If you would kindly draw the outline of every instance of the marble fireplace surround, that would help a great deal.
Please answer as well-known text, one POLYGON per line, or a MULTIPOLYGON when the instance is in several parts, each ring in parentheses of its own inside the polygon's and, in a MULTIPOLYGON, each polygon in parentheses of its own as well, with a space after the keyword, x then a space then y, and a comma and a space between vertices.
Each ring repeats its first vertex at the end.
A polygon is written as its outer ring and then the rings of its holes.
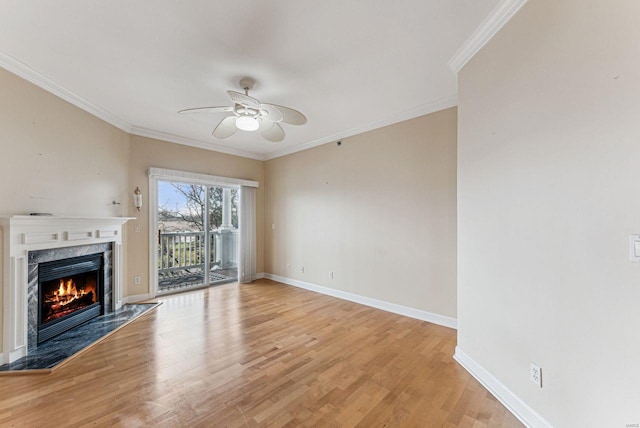
POLYGON ((1 364, 13 362, 27 355, 29 347, 33 346, 33 331, 28 320, 34 316, 29 310, 29 300, 36 296, 33 292, 34 277, 37 290, 37 273, 30 272, 38 262, 47 260, 55 254, 56 259, 106 251, 110 261, 105 260, 105 273, 110 264, 110 284, 109 309, 114 310, 122 306, 122 229, 125 222, 134 218, 120 217, 88 218, 84 217, 22 216, 0 217, 3 238, 2 255, 2 277, 3 281, 2 294, 2 351, 0 358, 1 364), (66 249, 63 251, 43 251, 43 250, 66 249))
POLYGON ((94 254, 102 254, 103 258, 103 274, 101 292, 99 298, 103 305, 105 314, 116 310, 112 305, 112 298, 111 280, 113 263, 112 262, 112 243, 103 243, 50 249, 34 251, 30 251, 28 255, 27 323, 28 330, 27 333, 27 349, 32 350, 38 347, 38 316, 39 294, 39 285, 38 268, 40 263, 65 259, 94 254))

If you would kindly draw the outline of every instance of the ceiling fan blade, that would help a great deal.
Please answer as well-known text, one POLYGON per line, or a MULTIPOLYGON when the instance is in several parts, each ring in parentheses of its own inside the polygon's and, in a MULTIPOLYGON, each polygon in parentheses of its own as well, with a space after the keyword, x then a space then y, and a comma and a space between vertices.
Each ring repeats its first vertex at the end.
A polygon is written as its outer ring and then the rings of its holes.
POLYGON ((178 111, 179 114, 198 113, 210 113, 225 112, 229 112, 233 111, 233 106, 214 106, 212 107, 205 107, 191 108, 178 111))
POLYGON ((222 139, 227 138, 235 134, 237 130, 236 123, 237 116, 228 116, 222 120, 214 130, 212 134, 215 138, 222 139))
POLYGON ((229 96, 234 103, 242 105, 250 108, 259 109, 261 104, 257 99, 241 93, 233 91, 227 91, 229 96))
POLYGON ((305 115, 298 111, 294 109, 287 107, 278 105, 268 104, 263 104, 263 106, 271 106, 276 108, 282 113, 283 117, 281 122, 294 125, 302 125, 306 123, 307 119, 305 115))
POLYGON ((263 137, 269 141, 274 142, 279 142, 283 140, 285 136, 285 134, 283 130, 278 123, 267 120, 259 116, 258 120, 260 125, 258 130, 263 137))
POLYGON ((282 112, 274 105, 268 104, 261 104, 260 108, 263 117, 264 117, 270 121, 275 122, 279 122, 283 120, 284 116, 282 112))

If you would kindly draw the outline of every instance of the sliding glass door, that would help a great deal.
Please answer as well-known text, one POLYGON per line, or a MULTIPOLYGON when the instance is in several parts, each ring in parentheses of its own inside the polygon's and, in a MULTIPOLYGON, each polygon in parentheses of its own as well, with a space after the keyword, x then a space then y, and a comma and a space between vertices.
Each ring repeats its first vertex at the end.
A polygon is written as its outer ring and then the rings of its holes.
POLYGON ((217 187, 191 183, 159 180, 157 186, 157 261, 158 293, 164 293, 208 285, 235 281, 238 277, 238 188, 217 187))
POLYGON ((209 273, 211 282, 226 281, 232 278, 237 280, 238 274, 239 235, 238 226, 238 189, 215 187, 208 187, 209 213, 209 220, 208 227, 210 239, 209 273))

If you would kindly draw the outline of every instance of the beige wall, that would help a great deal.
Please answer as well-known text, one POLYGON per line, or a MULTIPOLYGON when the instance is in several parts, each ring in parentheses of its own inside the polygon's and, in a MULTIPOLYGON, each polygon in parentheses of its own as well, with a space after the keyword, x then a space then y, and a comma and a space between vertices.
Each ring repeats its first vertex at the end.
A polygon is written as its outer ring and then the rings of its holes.
POLYGON ((32 212, 48 212, 58 215, 115 216, 126 213, 127 190, 128 134, 22 79, 0 68, 0 195, 0 214, 26 214, 32 212), (121 201, 123 205, 112 205, 113 200, 121 201))
MULTIPOLYGON (((128 201, 128 168, 129 138, 126 133, 77 108, 55 96, 0 68, 0 215, 27 214, 31 212, 47 212, 57 215, 82 216, 120 216, 126 214, 128 201), (112 205, 113 200, 119 201, 123 205, 112 205)), ((2 332, 2 293, 0 293, 0 336, 2 332)))
POLYGON ((640 3, 634 0, 601 1, 591 0, 530 1, 460 73, 459 120, 458 255, 459 347, 556 427, 614 427, 640 423, 640 363, 640 326, 638 315, 640 296, 640 264, 629 262, 628 234, 640 233, 640 184, 637 173, 640 162, 640 58, 638 54, 640 3), (544 384, 542 390, 529 381, 530 360, 542 367, 544 384))
POLYGON ((268 161, 265 170, 267 194, 265 216, 265 271, 274 274, 451 317, 456 315, 456 109, 449 109, 342 140, 342 145, 329 144, 268 161), (329 271, 334 271, 335 279, 329 279, 329 271))
POLYGON ((181 145, 132 135, 129 166, 130 186, 133 190, 138 185, 143 192, 144 204, 140 213, 131 208, 130 215, 138 219, 127 224, 128 247, 129 255, 128 261, 130 266, 126 283, 125 295, 135 295, 149 293, 149 244, 148 240, 149 222, 149 189, 148 168, 155 167, 250 180, 260 182, 256 198, 257 238, 257 271, 262 272, 264 268, 264 187, 264 162, 181 145), (135 285, 132 278, 137 275, 141 276, 141 285, 135 285), (134 232, 136 223, 141 225, 141 233, 134 232))

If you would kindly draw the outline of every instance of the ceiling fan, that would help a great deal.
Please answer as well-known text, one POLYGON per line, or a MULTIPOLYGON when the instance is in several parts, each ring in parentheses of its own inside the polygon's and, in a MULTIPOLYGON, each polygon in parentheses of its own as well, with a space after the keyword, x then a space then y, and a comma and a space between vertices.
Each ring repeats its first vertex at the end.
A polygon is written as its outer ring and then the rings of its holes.
POLYGON ((308 121, 305 115, 298 111, 288 107, 267 103, 263 103, 248 95, 249 90, 253 89, 255 81, 246 77, 240 80, 240 85, 244 90, 244 94, 236 91, 226 91, 234 105, 232 106, 221 106, 190 108, 178 111, 179 114, 194 113, 208 113, 229 112, 233 114, 227 116, 217 125, 212 134, 215 138, 222 139, 232 136, 238 129, 246 131, 258 131, 267 141, 279 142, 284 139, 285 133, 280 124, 303 125, 308 121))

